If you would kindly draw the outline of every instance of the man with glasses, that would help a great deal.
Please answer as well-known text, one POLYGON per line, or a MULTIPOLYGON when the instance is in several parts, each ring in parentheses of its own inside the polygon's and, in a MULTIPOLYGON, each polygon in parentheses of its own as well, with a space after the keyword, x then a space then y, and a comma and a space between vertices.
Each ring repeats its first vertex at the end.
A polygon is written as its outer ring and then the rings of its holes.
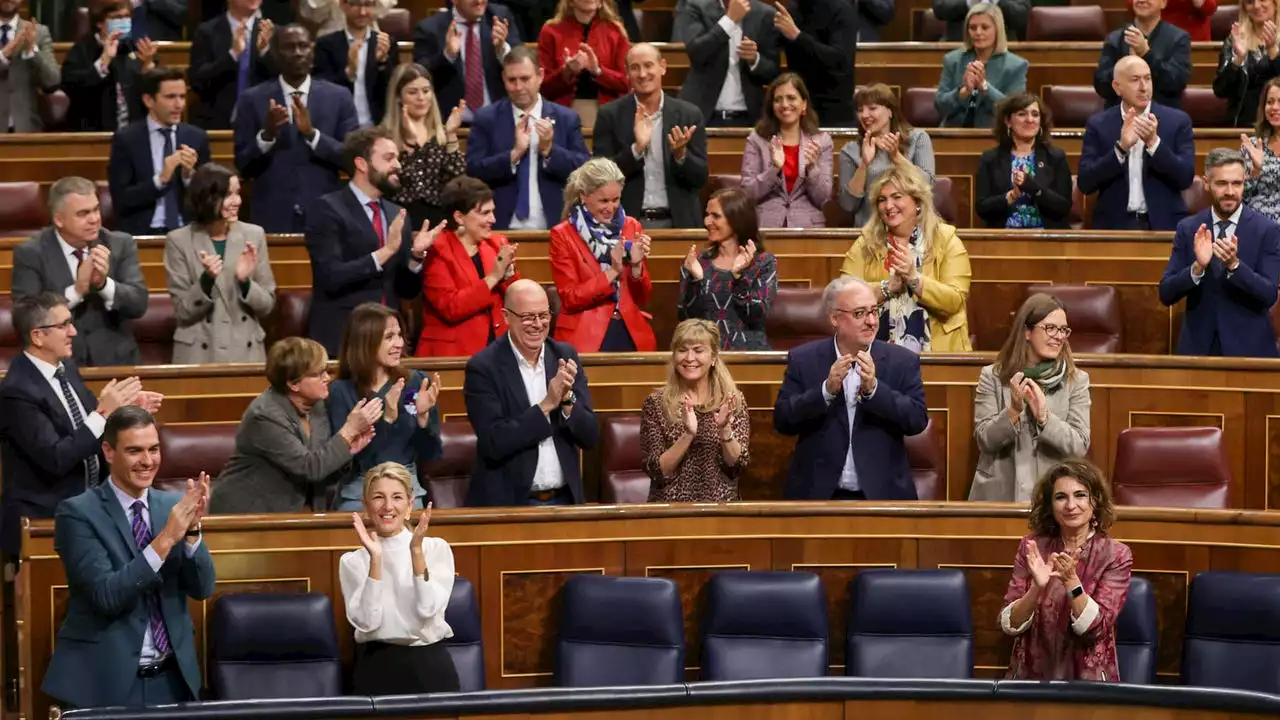
POLYGON ((599 434, 589 395, 586 375, 572 346, 548 339, 552 317, 546 292, 533 280, 522 279, 512 283, 506 292, 504 313, 510 330, 475 355, 466 364, 464 392, 468 418, 477 435, 476 460, 466 499, 467 506, 516 506, 581 504, 584 500, 578 451, 595 446, 599 434))
POLYGON ((774 426, 779 433, 800 436, 791 463, 785 494, 787 500, 917 500, 903 437, 924 432, 928 418, 918 355, 908 349, 876 340, 881 308, 876 303, 874 291, 861 279, 843 276, 829 282, 823 293, 824 306, 834 330, 834 338, 813 341, 790 350, 783 383, 774 408, 774 426))

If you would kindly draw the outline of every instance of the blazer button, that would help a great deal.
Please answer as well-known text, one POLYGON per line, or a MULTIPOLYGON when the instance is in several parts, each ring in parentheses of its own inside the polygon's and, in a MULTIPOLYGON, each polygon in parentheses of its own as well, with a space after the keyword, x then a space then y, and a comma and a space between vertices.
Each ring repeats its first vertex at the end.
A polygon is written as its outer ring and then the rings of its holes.
POLYGON ((246 343, 246 347, 248 348, 252 348, 252 342, 250 341, 246 343))
POLYGON ((207 343, 203 343, 201 344, 202 350, 207 350, 208 346, 207 343))
POLYGON ((247 316, 242 316, 242 322, 247 322, 248 319, 247 316))

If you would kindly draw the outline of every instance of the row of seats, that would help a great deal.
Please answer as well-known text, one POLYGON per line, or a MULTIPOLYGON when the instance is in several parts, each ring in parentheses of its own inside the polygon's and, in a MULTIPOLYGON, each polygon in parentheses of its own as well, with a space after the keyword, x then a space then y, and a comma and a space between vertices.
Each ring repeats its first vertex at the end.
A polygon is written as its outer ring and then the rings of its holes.
MULTIPOLYGON (((1089 117, 1105 108, 1105 103, 1093 86, 1073 85, 1046 85, 1041 88, 1028 88, 1033 92, 1041 92, 1045 107, 1051 112, 1054 128, 1084 128, 1089 117)), ((1182 92, 1181 109, 1189 115, 1194 127, 1207 128, 1234 127, 1228 111, 1228 99, 1216 96, 1210 86, 1187 86, 1182 92)), ((935 103, 937 86, 905 88, 900 99, 904 118, 915 128, 937 128, 941 121, 935 103)))
MULTIPOLYGON (((1102 42, 1113 28, 1108 27, 1106 13, 1100 5, 1082 3, 1065 6, 1036 6, 1031 8, 1028 15, 1025 42, 1102 42)), ((946 23, 937 19, 932 9, 928 9, 913 16, 912 40, 919 42, 938 42, 943 40, 946 29, 946 23)), ((1211 18, 1212 40, 1220 42, 1229 36, 1232 24, 1237 23, 1240 5, 1219 5, 1211 18)))

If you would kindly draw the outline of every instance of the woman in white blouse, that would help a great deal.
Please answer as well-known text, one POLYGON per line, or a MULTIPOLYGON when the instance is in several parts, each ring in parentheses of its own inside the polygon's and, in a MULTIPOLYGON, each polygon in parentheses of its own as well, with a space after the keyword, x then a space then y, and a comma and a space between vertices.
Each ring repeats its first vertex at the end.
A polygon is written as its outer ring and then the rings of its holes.
POLYGON ((454 560, 448 543, 439 537, 427 537, 431 511, 430 502, 411 531, 408 523, 412 500, 412 478, 403 465, 387 461, 370 469, 364 479, 364 506, 373 523, 374 532, 372 536, 359 513, 352 513, 354 527, 363 547, 341 556, 340 579, 349 621, 354 629, 357 648, 353 678, 353 694, 370 696, 460 691, 459 679, 449 653, 440 641, 454 634, 444 618, 454 582, 454 560))

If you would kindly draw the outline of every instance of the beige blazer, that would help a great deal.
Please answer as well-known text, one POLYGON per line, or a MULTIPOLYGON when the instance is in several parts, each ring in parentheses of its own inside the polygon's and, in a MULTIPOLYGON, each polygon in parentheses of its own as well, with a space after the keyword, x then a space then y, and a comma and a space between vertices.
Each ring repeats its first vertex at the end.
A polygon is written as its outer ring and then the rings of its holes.
POLYGON ((1043 472, 1061 459, 1083 457, 1089 449, 1091 399, 1088 374, 1077 368, 1074 377, 1058 392, 1047 395, 1048 417, 1042 429, 1038 427, 1027 409, 1015 428, 1007 413, 1010 397, 1008 386, 1001 383, 992 364, 981 370, 975 398, 974 433, 979 450, 979 458, 969 501, 1029 502, 1035 484, 1043 472))
POLYGON ((200 283, 204 268, 199 258, 199 252, 214 253, 213 241, 203 228, 191 224, 170 232, 165 240, 164 261, 177 324, 175 333, 173 363, 178 364, 197 364, 265 361, 263 322, 274 308, 276 285, 270 266, 265 234, 261 226, 236 221, 228 232, 223 268, 216 281, 211 295, 206 295, 200 283), (247 293, 243 293, 235 277, 236 263, 247 242, 258 248, 257 264, 249 280, 247 293))

